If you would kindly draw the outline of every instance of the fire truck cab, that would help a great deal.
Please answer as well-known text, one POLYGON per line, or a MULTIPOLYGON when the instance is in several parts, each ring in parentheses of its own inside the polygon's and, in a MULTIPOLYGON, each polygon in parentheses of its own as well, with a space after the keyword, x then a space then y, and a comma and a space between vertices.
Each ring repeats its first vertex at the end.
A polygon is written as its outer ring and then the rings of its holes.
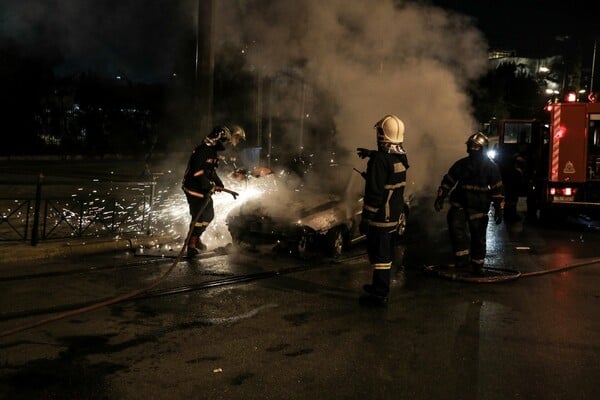
POLYGON ((507 219, 515 212, 517 199, 522 196, 527 196, 527 210, 530 215, 539 213, 541 218, 561 209, 581 210, 592 208, 600 210, 600 102, 563 102, 548 105, 549 123, 545 124, 537 120, 499 120, 497 126, 498 142, 495 159, 501 169, 506 192, 506 205, 507 219))

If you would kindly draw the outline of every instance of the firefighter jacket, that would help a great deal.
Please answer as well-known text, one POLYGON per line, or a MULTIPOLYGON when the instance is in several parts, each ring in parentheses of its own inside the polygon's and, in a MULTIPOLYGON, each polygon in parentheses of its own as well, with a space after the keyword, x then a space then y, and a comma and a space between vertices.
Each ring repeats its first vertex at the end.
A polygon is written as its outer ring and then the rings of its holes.
POLYGON ((404 208, 404 190, 406 183, 406 171, 408 167, 408 162, 405 154, 389 153, 381 151, 373 151, 367 164, 367 169, 364 176, 366 181, 365 185, 364 200, 362 214, 362 218, 370 220, 369 225, 379 228, 383 228, 392 230, 396 228, 401 214, 404 208))
POLYGON ((215 185, 223 187, 223 183, 217 174, 216 170, 219 161, 218 152, 224 149, 223 144, 209 145, 202 143, 195 148, 188 162, 183 181, 183 190, 187 193, 193 195, 206 195, 215 185))
POLYGON ((482 154, 472 154, 455 162, 443 178, 440 187, 441 196, 445 197, 448 192, 450 192, 450 201, 451 205, 474 211, 480 213, 487 213, 492 202, 493 202, 495 207, 502 207, 504 198, 504 190, 502 181, 498 166, 490 159, 486 156, 482 154))

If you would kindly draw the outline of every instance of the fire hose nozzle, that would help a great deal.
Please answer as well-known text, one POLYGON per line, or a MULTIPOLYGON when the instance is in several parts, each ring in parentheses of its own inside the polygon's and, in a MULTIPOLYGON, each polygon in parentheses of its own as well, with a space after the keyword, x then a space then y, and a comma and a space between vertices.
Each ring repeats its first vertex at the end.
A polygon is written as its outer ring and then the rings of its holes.
POLYGON ((358 169, 354 168, 353 169, 354 171, 358 173, 365 179, 366 179, 366 172, 364 171, 359 171, 358 169))

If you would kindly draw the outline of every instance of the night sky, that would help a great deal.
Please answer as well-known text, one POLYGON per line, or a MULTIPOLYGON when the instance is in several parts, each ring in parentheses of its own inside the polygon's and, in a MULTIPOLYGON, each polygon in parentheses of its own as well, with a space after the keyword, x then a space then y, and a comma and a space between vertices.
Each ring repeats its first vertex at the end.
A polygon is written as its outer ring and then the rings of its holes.
MULTIPOLYGON (((183 34, 194 30, 194 13, 196 0, 103 0, 3 0, 0 5, 0 35, 41 51, 59 48, 64 60, 59 71, 66 73, 79 69, 91 69, 108 74, 118 73, 130 75, 132 79, 148 80, 166 78, 172 71, 173 60, 181 44, 183 34)), ((591 38, 598 35, 598 21, 591 9, 593 1, 501 0, 422 0, 422 4, 430 4, 471 16, 473 24, 484 33, 490 47, 496 49, 516 50, 520 56, 546 56, 560 51, 565 42, 556 39, 567 35, 591 38)), ((243 7, 246 1, 240 0, 236 3, 243 7)))
POLYGON ((498 49, 515 50, 520 55, 534 57, 548 56, 561 51, 566 36, 583 42, 590 47, 590 54, 594 38, 600 39, 600 21, 595 10, 597 6, 594 1, 580 0, 565 1, 547 0, 433 0, 429 3, 451 10, 455 10, 472 17, 477 28, 484 33, 491 48, 498 49))
POLYGON ((60 52, 63 61, 58 70, 59 74, 91 70, 104 75, 124 75, 132 80, 146 80, 163 79, 173 72, 173 65, 184 33, 194 30, 194 0, 1 0, 0 5, 0 39, 17 42, 25 52, 30 51, 51 56, 52 52, 60 52))

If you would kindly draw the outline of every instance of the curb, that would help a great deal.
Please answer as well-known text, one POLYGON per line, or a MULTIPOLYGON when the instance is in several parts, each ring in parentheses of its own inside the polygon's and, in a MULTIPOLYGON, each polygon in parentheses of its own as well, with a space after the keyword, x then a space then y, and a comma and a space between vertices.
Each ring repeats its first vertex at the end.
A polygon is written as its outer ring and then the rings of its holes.
POLYGON ((176 242, 181 239, 173 236, 151 236, 149 237, 137 237, 113 239, 102 239, 92 238, 88 240, 83 239, 71 240, 64 240, 48 243, 40 243, 36 246, 32 246, 26 243, 21 242, 9 244, 2 244, 0 247, 0 266, 8 264, 14 264, 20 262, 47 261, 64 258, 71 258, 94 254, 106 253, 116 251, 123 251, 135 249, 141 247, 153 247, 176 242))

